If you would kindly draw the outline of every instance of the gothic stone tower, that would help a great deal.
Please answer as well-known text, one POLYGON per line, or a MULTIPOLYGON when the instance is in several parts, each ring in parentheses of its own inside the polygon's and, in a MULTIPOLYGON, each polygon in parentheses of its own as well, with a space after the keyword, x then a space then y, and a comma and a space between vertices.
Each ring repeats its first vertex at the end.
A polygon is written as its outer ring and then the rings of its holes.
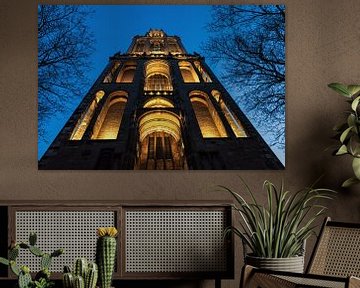
POLYGON ((213 73, 199 54, 188 54, 177 36, 168 36, 161 30, 151 30, 144 36, 135 36, 126 54, 118 53, 111 57, 109 63, 60 132, 39 162, 39 169, 147 169, 151 170, 174 169, 284 169, 282 165, 213 73))

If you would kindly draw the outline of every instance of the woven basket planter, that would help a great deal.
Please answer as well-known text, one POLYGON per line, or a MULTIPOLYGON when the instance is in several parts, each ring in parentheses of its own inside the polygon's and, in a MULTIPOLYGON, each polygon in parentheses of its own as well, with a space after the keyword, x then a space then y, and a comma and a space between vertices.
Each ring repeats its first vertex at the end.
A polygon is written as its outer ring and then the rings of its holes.
POLYGON ((278 271, 282 271, 302 273, 304 272, 304 256, 298 256, 286 258, 271 258, 255 257, 250 255, 246 255, 245 259, 245 263, 252 266, 259 268, 273 270, 278 271))

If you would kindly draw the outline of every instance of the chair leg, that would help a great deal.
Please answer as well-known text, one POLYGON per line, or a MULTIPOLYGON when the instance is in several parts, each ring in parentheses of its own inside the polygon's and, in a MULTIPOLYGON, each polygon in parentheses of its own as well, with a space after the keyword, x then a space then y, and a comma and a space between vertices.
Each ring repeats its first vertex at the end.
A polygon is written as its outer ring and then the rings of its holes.
POLYGON ((244 265, 244 268, 243 266, 241 275, 240 284, 240 288, 244 288, 248 287, 252 275, 255 268, 249 265, 244 265))
POLYGON ((215 278, 215 288, 221 288, 221 278, 215 278))

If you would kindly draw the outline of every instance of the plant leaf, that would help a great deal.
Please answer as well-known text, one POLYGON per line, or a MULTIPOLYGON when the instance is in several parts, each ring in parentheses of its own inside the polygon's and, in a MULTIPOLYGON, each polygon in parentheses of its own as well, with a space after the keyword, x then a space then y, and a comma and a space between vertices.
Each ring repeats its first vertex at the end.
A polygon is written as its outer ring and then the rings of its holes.
POLYGON ((347 87, 348 93, 349 91, 350 96, 354 96, 355 95, 359 92, 360 92, 360 85, 348 85, 347 87))
POLYGON ((356 184, 360 183, 360 180, 355 177, 352 177, 343 182, 342 187, 347 188, 355 184, 356 184))
POLYGON ((356 97, 353 101, 351 105, 352 110, 355 111, 356 111, 357 108, 360 100, 360 96, 356 97))
POLYGON ((340 137, 341 144, 342 142, 343 144, 346 139, 349 133, 353 127, 351 127, 353 126, 349 127, 344 131, 343 132, 340 137))
POLYGON ((0 258, 0 263, 5 265, 9 265, 9 260, 5 258, 1 257, 0 258))
POLYGON ((360 158, 354 157, 352 164, 352 166, 354 173, 356 177, 356 178, 360 180, 360 158))
POLYGON ((343 155, 348 153, 348 151, 346 145, 342 145, 338 150, 336 153, 336 155, 343 155))
POLYGON ((347 119, 347 123, 349 127, 351 126, 355 126, 356 120, 356 116, 352 113, 350 113, 347 119))
POLYGON ((356 135, 352 135, 349 142, 347 147, 351 154, 355 157, 359 157, 360 155, 360 140, 359 136, 355 134, 356 135))
POLYGON ((348 97, 346 98, 351 98, 350 91, 349 93, 348 89, 347 85, 346 85, 339 83, 332 83, 327 86, 343 96, 348 97))

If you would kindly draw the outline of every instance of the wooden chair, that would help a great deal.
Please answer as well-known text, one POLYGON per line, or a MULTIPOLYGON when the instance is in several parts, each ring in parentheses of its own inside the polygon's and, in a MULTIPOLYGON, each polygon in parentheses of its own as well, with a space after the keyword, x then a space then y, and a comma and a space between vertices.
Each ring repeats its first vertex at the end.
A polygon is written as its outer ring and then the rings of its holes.
POLYGON ((245 288, 251 288, 255 287, 266 288, 282 287, 286 288, 295 287, 312 287, 351 288, 360 287, 360 223, 351 223, 333 222, 330 218, 326 218, 323 225, 305 274, 286 272, 282 272, 260 269, 247 265, 243 268, 240 287, 245 288))

